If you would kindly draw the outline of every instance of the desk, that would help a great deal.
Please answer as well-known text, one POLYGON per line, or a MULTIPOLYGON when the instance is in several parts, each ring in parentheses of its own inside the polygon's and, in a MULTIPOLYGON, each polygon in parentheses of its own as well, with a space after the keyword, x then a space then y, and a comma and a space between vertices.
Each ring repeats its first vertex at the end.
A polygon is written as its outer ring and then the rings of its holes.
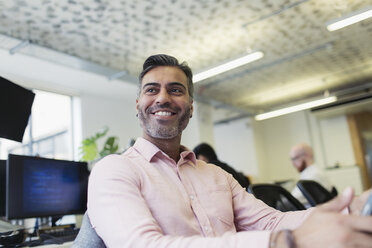
POLYGON ((67 248, 71 247, 71 246, 73 243, 73 241, 69 242, 68 242, 61 244, 55 244, 47 245, 33 246, 36 248, 67 248))

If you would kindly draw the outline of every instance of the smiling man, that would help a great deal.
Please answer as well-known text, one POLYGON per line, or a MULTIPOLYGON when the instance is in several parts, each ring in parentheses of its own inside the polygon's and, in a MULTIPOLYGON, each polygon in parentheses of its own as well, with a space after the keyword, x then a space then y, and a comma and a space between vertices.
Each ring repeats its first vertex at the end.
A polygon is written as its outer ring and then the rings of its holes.
POLYGON ((140 124, 143 130, 143 137, 137 139, 135 144, 121 155, 110 155, 99 161, 95 166, 90 177, 88 193, 88 212, 92 225, 107 247, 146 248, 211 247, 215 248, 238 247, 262 248, 287 247, 292 248, 321 247, 372 247, 372 217, 345 215, 338 213, 349 205, 352 213, 359 211, 367 195, 353 199, 353 193, 350 188, 341 196, 322 206, 304 211, 290 212, 283 213, 271 208, 245 191, 232 176, 217 166, 196 159, 195 154, 180 144, 182 132, 186 127, 193 111, 193 95, 192 72, 186 64, 179 64, 176 58, 166 55, 153 55, 146 60, 140 77, 138 97, 136 101, 136 107, 140 124))
POLYGON ((193 108, 192 94, 193 88, 192 83, 188 83, 188 79, 186 75, 192 76, 191 70, 187 67, 181 65, 181 67, 171 66, 164 66, 152 68, 152 66, 147 67, 140 75, 140 79, 142 82, 138 99, 136 101, 136 107, 141 126, 143 129, 143 137, 147 140, 156 145, 163 151, 168 154, 167 151, 171 152, 170 157, 177 161, 179 158, 179 152, 176 148, 180 146, 181 136, 182 132, 186 127, 192 114, 193 108), (162 147, 164 143, 163 140, 166 140, 166 147, 162 147), (169 151, 171 146, 174 151, 169 151), (186 71, 181 70, 180 68, 186 71))

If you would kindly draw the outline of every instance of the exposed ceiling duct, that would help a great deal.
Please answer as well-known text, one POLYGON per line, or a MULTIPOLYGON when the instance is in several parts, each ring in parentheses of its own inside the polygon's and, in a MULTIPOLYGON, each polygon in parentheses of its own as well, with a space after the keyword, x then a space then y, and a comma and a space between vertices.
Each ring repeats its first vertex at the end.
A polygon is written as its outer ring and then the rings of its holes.
POLYGON ((372 111, 372 83, 368 83, 351 88, 344 90, 339 91, 334 93, 337 97, 338 100, 335 102, 317 107, 312 108, 311 112, 315 114, 319 117, 334 115, 345 114, 357 112, 368 111, 372 111))

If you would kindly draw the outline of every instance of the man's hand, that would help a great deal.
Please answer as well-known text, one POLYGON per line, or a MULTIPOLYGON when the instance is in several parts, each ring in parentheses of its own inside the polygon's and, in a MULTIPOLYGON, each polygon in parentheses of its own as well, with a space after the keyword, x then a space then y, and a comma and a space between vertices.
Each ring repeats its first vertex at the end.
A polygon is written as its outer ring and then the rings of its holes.
POLYGON ((371 192, 371 189, 364 192, 359 196, 355 197, 354 198, 350 205, 349 209, 351 214, 356 215, 360 215, 365 204, 371 192))
MULTIPOLYGON (((325 248, 338 247, 336 248, 347 247, 361 247, 372 248, 372 216, 347 215, 340 213, 344 208, 349 207, 353 200, 353 191, 351 188, 347 188, 342 194, 329 202, 316 208, 299 228, 293 231, 294 238, 298 248, 305 248, 310 247, 325 248)), ((365 201, 365 196, 362 197, 353 204, 354 212, 358 210, 360 213, 361 207, 365 201)))

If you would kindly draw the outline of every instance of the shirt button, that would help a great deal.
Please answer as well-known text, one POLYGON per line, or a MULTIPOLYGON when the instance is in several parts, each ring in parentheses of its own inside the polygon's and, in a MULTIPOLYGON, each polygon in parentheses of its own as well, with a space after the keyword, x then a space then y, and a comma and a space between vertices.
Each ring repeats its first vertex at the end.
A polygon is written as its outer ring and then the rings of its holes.
POLYGON ((204 226, 205 231, 208 231, 209 230, 208 226, 204 226))
POLYGON ((190 195, 190 199, 193 200, 194 200, 194 195, 190 195))

